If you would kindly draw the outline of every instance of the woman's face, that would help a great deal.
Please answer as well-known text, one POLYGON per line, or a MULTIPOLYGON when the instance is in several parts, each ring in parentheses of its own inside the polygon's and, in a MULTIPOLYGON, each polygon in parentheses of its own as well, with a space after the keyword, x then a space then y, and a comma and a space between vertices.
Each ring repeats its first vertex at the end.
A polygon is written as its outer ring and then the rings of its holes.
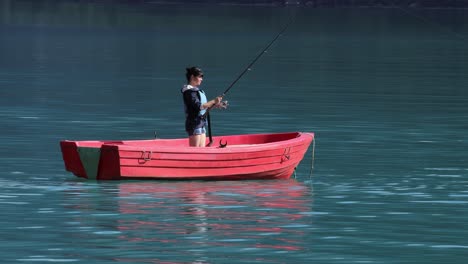
POLYGON ((190 84, 194 86, 200 86, 203 80, 203 75, 196 76, 192 75, 191 77, 191 81, 190 84))

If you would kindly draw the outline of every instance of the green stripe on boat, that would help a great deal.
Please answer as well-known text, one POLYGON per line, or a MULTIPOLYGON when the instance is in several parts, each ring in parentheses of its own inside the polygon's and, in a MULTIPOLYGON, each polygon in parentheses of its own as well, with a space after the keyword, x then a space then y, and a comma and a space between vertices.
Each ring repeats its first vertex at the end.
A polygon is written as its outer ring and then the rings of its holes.
POLYGON ((100 158, 100 148, 86 147, 78 147, 78 152, 80 156, 81 161, 86 172, 87 178, 90 179, 96 179, 98 171, 98 167, 100 158))

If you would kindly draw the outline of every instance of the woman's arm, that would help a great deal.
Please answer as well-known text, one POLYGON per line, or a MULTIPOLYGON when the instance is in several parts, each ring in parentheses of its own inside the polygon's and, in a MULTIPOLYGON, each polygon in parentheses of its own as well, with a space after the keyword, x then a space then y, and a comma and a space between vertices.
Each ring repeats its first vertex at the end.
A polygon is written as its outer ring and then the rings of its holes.
POLYGON ((223 96, 219 96, 215 98, 202 105, 201 106, 200 108, 201 110, 211 108, 221 103, 222 101, 223 96))

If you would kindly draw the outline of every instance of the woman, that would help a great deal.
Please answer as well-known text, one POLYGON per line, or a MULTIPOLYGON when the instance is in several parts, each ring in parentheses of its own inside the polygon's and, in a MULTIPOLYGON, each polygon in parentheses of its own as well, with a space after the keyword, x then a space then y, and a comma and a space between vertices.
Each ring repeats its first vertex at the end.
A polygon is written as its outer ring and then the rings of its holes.
POLYGON ((192 67, 190 68, 186 68, 186 74, 187 84, 183 86, 182 91, 184 103, 185 117, 186 115, 185 128, 189 137, 189 145, 196 147, 206 147, 206 130, 207 122, 205 116, 206 110, 214 107, 219 108, 226 108, 226 103, 222 101, 222 96, 218 96, 212 100, 208 101, 204 91, 199 88, 203 80, 203 73, 199 67, 192 67))

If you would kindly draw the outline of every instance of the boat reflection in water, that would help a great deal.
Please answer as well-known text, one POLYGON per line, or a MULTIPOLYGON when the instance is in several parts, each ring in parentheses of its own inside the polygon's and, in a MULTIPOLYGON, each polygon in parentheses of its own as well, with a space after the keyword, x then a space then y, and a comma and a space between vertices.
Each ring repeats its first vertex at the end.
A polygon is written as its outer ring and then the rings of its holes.
MULTIPOLYGON (((306 239, 311 229, 311 191, 310 187, 291 179, 292 180, 254 181, 186 182, 123 182, 119 184, 119 208, 121 216, 118 222, 119 238, 127 242, 141 243, 143 247, 150 246, 160 253, 158 261, 167 260, 177 251, 180 255, 181 250, 192 256, 209 256, 210 262, 221 253, 226 254, 246 251, 250 253, 255 252, 263 256, 278 252, 285 254, 306 250, 307 246, 306 239)), ((276 258, 270 255, 271 259, 263 259, 271 261, 276 258)))

